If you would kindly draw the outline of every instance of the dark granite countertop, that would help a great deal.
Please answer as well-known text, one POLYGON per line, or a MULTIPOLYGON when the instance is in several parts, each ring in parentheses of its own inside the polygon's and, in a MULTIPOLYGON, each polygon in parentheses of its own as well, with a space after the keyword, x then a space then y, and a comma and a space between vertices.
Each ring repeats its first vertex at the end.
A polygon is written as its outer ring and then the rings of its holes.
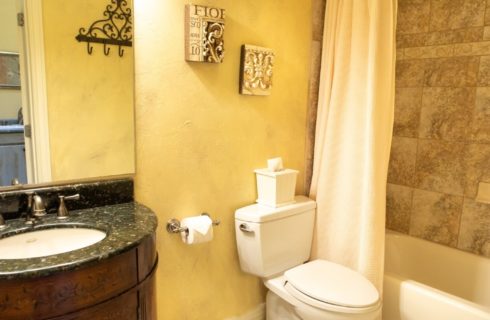
POLYGON ((8 220, 8 228, 0 232, 0 238, 18 233, 58 227, 87 227, 107 231, 107 236, 102 241, 90 246, 70 252, 49 256, 36 258, 7 260, 0 257, 0 280, 39 277, 45 276, 64 271, 76 269, 119 254, 129 250, 137 246, 146 238, 150 236, 155 232, 157 225, 157 219, 154 213, 148 208, 136 202, 125 203, 71 211, 68 220, 58 220, 55 214, 49 214, 33 227, 26 225, 24 219, 8 220))

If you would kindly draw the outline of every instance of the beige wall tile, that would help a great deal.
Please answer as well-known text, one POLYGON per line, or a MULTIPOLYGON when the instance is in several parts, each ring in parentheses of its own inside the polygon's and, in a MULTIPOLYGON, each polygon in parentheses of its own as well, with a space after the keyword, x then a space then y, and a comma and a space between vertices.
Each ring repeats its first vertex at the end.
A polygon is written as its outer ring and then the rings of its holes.
POLYGON ((478 86, 490 86, 490 56, 482 56, 481 58, 480 56, 480 61, 478 77, 478 86))
POLYGON ((490 87, 482 87, 476 89, 476 102, 471 125, 470 140, 475 142, 486 143, 490 143, 490 87))
POLYGON ((313 40, 317 41, 321 41, 323 36, 324 19, 325 15, 326 0, 313 0, 312 3, 312 21, 313 25, 312 29, 313 35, 313 40))
POLYGON ((417 139, 396 137, 393 137, 391 149, 388 177, 388 182, 390 183, 411 186, 413 185, 413 179, 415 171, 415 165, 417 149, 417 139))
POLYGON ((490 55, 490 41, 485 41, 481 42, 477 42, 467 43, 455 44, 454 51, 454 56, 465 56, 486 55, 490 55))
POLYGON ((430 26, 430 31, 434 31, 465 28, 479 26, 483 26, 484 22, 485 8, 485 0, 430 0, 431 9, 430 26))
POLYGON ((404 60, 405 58, 404 54, 404 50, 405 49, 400 48, 396 49, 396 58, 397 62, 399 60, 404 60))
POLYGON ((428 191, 415 189, 413 195, 412 212, 410 222, 410 235, 419 237, 442 244, 455 247, 457 244, 459 226, 463 202, 463 197, 428 191))
POLYGON ((316 124, 318 105, 319 84, 320 78, 322 45, 321 41, 312 41, 311 50, 310 73, 308 99, 307 119, 306 127, 307 133, 305 151, 305 189, 308 194, 311 183, 313 166, 314 148, 316 124))
POLYGON ((437 140, 426 140, 420 139, 418 143, 418 148, 415 172, 415 182, 414 186, 422 189, 446 193, 456 195, 463 195, 465 182, 465 174, 464 153, 465 147, 464 143, 456 142, 449 142, 437 140))
POLYGON ((420 0, 398 0, 398 6, 397 33, 402 34, 408 34, 425 32, 429 31, 430 5, 430 1, 420 0))
POLYGON ((415 59, 434 58, 451 57, 453 54, 454 45, 443 45, 441 46, 418 47, 410 48, 404 48, 404 55, 405 59, 415 59))
POLYGON ((425 86, 432 87, 447 87, 451 86, 455 87, 464 86, 475 86, 477 82, 479 63, 479 57, 454 57, 450 58, 430 59, 426 62, 425 80, 425 86))
MULTIPOLYGON (((484 27, 483 36, 483 40, 490 40, 490 26, 486 26, 484 27)), ((489 11, 490 13, 490 10, 489 11)))
POLYGON ((429 35, 428 33, 406 34, 401 34, 397 32, 396 41, 397 48, 416 47, 420 47, 425 45, 429 35))
POLYGON ((466 175, 466 179, 465 196, 469 197, 473 199, 476 197, 478 189, 478 182, 486 182, 490 183, 490 144, 469 144, 465 156, 465 162, 467 165, 466 175))
POLYGON ((481 41, 483 37, 483 27, 474 27, 470 28, 455 30, 447 30, 438 32, 434 32, 427 34, 425 45, 441 45, 446 44, 461 43, 481 41))
POLYGON ((396 44, 397 42, 397 48, 406 48, 430 46, 435 46, 459 43, 478 42, 484 39, 484 27, 472 27, 470 28, 451 30, 446 30, 433 32, 410 34, 403 34, 397 33, 396 44))
POLYGON ((422 104, 422 88, 396 88, 395 99, 395 111, 393 132, 393 136, 417 138, 418 134, 420 117, 420 112, 422 104))
POLYGON ((475 88, 462 88, 437 87, 433 88, 424 88, 423 93, 419 132, 419 137, 424 138, 464 141, 467 135, 467 130, 471 122, 471 117, 475 102, 475 88))
POLYGON ((476 202, 465 197, 458 242, 458 248, 474 253, 485 256, 490 258, 490 205, 476 202))
POLYGON ((487 0, 486 3, 485 17, 484 22, 485 20, 485 25, 490 25, 490 0, 487 0))
POLYGON ((483 205, 471 201, 476 197, 478 181, 490 182, 490 0, 398 0, 397 50, 395 112, 392 150, 388 175, 387 198, 387 228, 419 237, 455 247, 459 239, 458 248, 490 257, 490 205, 483 205), (463 196, 467 197, 464 206, 463 222, 459 233, 459 223, 463 205, 463 196))
POLYGON ((402 60, 396 62, 396 87, 422 87, 424 80, 425 64, 425 60, 416 59, 418 60, 402 60))
POLYGON ((386 226, 388 229, 400 232, 407 234, 409 230, 413 188, 392 184, 387 184, 387 207, 386 226))

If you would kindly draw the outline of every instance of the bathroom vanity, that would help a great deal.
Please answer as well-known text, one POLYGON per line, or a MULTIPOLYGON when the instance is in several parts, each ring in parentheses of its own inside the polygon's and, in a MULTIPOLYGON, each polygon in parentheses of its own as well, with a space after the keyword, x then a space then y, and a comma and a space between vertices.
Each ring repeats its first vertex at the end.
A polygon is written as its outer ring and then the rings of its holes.
MULTIPOLYGON (((8 219, 6 223, 7 227, 0 231, 0 251, 2 244, 2 240, 12 235, 41 230, 76 228, 99 230, 106 234, 102 240, 83 248, 58 254, 32 258, 16 259, 0 259, 0 319, 116 319, 121 320, 156 319, 154 295, 154 275, 157 265, 157 258, 155 242, 156 217, 150 209, 131 200, 133 193, 124 195, 124 190, 132 192, 132 181, 123 181, 95 183, 95 191, 89 183, 56 188, 38 189, 35 193, 41 195, 48 204, 55 195, 79 192, 80 200, 71 204, 71 208, 85 206, 85 208, 71 210, 67 219, 58 219, 56 212, 49 213, 32 224, 26 224, 25 218, 8 219)), ((23 199, 10 194, 0 193, 0 208, 11 205, 14 200, 22 208, 23 199)), ((34 235, 31 241, 27 237, 26 243, 37 240, 34 235)), ((59 241, 63 243, 64 239, 60 237, 59 241)))

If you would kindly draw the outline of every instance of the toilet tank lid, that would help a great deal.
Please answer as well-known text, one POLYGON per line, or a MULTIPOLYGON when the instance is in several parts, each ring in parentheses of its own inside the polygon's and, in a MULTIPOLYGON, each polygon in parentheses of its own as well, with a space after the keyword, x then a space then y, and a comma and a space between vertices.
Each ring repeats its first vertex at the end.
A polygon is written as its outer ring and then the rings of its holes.
POLYGON ((316 202, 304 196, 296 196, 294 203, 284 206, 275 208, 264 205, 259 204, 255 204, 240 208, 236 210, 235 215, 235 219, 248 222, 257 222, 257 223, 270 221, 284 218, 292 215, 310 210, 316 208, 316 202))

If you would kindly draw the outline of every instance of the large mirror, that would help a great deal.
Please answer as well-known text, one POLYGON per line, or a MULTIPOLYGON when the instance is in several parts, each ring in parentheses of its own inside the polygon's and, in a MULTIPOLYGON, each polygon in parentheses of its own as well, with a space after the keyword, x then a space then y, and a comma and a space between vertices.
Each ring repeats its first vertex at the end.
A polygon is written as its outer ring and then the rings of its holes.
POLYGON ((74 40, 80 28, 88 28, 92 22, 102 19, 104 11, 111 0, 68 1, 64 0, 0 0, 0 189, 17 182, 21 184, 44 183, 134 173, 134 65, 132 48, 126 48, 122 57, 118 56, 118 47, 112 48, 110 54, 106 56, 102 45, 94 44, 91 56, 87 51, 87 44, 74 40), (23 13, 24 23, 18 19, 18 13, 23 13))

